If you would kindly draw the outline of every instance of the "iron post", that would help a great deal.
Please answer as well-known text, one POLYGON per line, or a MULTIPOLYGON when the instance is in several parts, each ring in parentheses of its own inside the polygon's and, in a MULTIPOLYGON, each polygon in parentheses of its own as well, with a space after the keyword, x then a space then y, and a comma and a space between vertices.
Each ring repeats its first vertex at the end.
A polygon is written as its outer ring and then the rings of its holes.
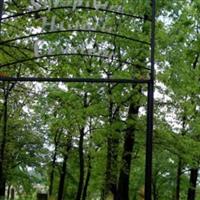
POLYGON ((145 200, 151 200, 152 198, 152 169, 153 149, 153 122, 154 102, 154 93, 155 65, 155 25, 156 5, 156 0, 151 0, 152 13, 151 32, 151 59, 150 57, 151 62, 151 66, 150 81, 148 84, 148 88, 147 115, 147 123, 146 142, 146 154, 145 173, 145 200))

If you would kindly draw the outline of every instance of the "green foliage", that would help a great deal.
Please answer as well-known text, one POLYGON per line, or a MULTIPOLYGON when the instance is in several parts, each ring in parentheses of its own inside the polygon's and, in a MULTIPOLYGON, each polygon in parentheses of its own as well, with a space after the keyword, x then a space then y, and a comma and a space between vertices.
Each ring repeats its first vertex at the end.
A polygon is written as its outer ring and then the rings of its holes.
MULTIPOLYGON (((87 199, 98 199, 101 195, 104 188, 109 145, 108 139, 115 141, 116 165, 111 174, 115 174, 118 180, 121 167, 123 166, 122 157, 124 140, 127 128, 134 127, 134 144, 131 167, 129 187, 130 199, 139 200, 139 192, 144 185, 145 142, 146 120, 144 115, 146 111, 146 86, 122 84, 50 83, 16 83, 8 95, 8 122, 7 126, 4 169, 6 177, 6 184, 15 187, 20 198, 27 199, 26 195, 32 195, 36 193, 35 185, 40 184, 48 188, 50 181, 50 175, 53 169, 54 174, 53 187, 53 196, 57 198, 62 166, 66 155, 67 159, 66 173, 64 189, 64 198, 74 200, 76 195, 79 182, 80 170, 79 158, 80 138, 80 130, 84 128, 83 145, 84 172, 84 186, 86 181, 87 172, 91 170, 87 193, 87 199), (132 103, 143 111, 128 119, 128 109, 132 103), (55 154, 55 164, 52 163, 55 154)), ((49 11, 42 11, 4 20, 1 26, 1 39, 8 42, 2 43, 0 50, 1 72, 9 76, 64 77, 117 78, 144 79, 148 78, 148 72, 144 67, 149 66, 149 47, 135 42, 102 32, 109 32, 144 41, 149 43, 150 25, 148 21, 122 16, 93 9, 53 8, 49 11), (45 16, 49 23, 55 15, 55 31, 59 30, 61 26, 78 28, 74 26, 88 26, 95 27, 97 31, 63 31, 59 33, 51 31, 49 26, 42 27, 45 16), (33 43, 39 39, 39 53, 41 57, 35 59, 33 43), (91 53, 91 49, 96 51, 91 53), (14 40, 20 37, 24 38, 14 40)), ((156 87, 155 110, 153 178, 154 199, 158 200, 175 199, 178 163, 181 159, 180 199, 186 199, 189 185, 189 175, 188 170, 192 168, 199 168, 200 150, 200 127, 199 123, 200 93, 199 81, 200 69, 200 47, 199 34, 200 4, 198 0, 190 1, 166 1, 162 0, 157 2, 156 41, 156 87)), ((109 0, 107 6, 117 6, 122 4, 125 12, 150 18, 150 1, 129 1, 109 0)), ((18 1, 5 1, 5 12, 4 17, 13 15, 17 13, 24 13, 33 8, 28 0, 18 1)), ((0 142, 3 142, 4 112, 4 91, 10 87, 13 83, 0 83, 0 115, 1 123, 0 142)), ((68 1, 68 5, 73 5, 74 1, 68 1)), ((88 1, 91 7, 94 1, 88 1)), ((39 3, 45 4, 46 0, 39 3)), ((60 0, 60 4, 66 2, 60 0)), ((198 193, 196 199, 200 198, 198 193)), ((102 0, 102 4, 107 2, 102 0)))

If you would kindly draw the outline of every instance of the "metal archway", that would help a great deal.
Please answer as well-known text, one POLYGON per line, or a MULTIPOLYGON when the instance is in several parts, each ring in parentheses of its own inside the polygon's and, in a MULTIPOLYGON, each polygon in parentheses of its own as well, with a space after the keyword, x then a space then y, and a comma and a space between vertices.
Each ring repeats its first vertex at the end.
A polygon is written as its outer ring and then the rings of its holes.
MULTIPOLYGON (((72 31, 81 32, 93 32, 101 34, 105 34, 111 36, 119 37, 119 38, 141 43, 141 44, 150 46, 150 62, 151 66, 149 68, 145 68, 149 71, 149 79, 124 79, 92 78, 83 77, 79 78, 72 78, 62 77, 58 78, 44 77, 43 78, 37 77, 16 77, 0 76, 0 81, 28 82, 68 82, 91 83, 117 83, 124 84, 122 83, 137 84, 148 84, 147 105, 147 117, 146 140, 146 150, 145 173, 145 200, 152 200, 152 157, 153 123, 154 101, 154 92, 155 70, 155 27, 156 5, 156 0, 151 0, 151 17, 146 18, 130 14, 112 10, 105 8, 99 8, 98 10, 102 12, 106 12, 114 14, 138 19, 147 20, 151 23, 151 27, 150 42, 140 40, 126 36, 113 33, 109 32, 93 30, 79 29, 74 29, 62 31, 56 31, 49 33, 38 33, 11 39, 7 40, 2 40, 2 37, 0 37, 0 46, 3 45, 8 44, 14 41, 26 39, 35 37, 40 35, 49 34, 57 34, 63 32, 68 32, 72 31)), ((19 13, 9 16, 2 17, 4 0, 0 0, 0 33, 1 31, 1 26, 4 20, 8 20, 19 17, 26 16, 30 16, 34 14, 47 11, 47 9, 39 9, 35 11, 31 11, 19 13)), ((5 67, 32 60, 41 59, 37 57, 32 57, 21 60, 17 60, 8 63, 4 63, 0 65, 0 69, 5 67)), ((61 9, 65 8, 72 9, 74 8, 71 6, 59 6, 61 7, 50 8, 53 10, 61 9)), ((95 10, 95 8, 91 7, 77 6, 78 9, 95 10)), ((86 56, 96 56, 98 55, 87 54, 83 54, 77 53, 77 55, 86 56)), ((101 55, 100 57, 104 59, 110 59, 106 56, 101 55)), ((47 55, 47 57, 56 56, 60 56, 58 55, 47 55)))

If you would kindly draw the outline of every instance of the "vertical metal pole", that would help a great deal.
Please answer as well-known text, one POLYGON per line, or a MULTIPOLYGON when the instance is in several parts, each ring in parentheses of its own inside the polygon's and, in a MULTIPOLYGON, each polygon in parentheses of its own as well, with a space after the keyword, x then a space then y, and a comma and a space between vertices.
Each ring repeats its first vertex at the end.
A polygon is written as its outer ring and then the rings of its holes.
POLYGON ((3 12, 3 8, 4 0, 0 0, 0 23, 1 21, 3 12))
POLYGON ((147 112, 147 126, 146 145, 146 154, 145 173, 145 200, 151 200, 152 198, 152 155, 153 151, 152 147, 153 139, 153 122, 154 102, 154 86, 155 60, 155 26, 156 0, 151 0, 152 14, 151 33, 151 69, 150 80, 151 80, 148 84, 148 93, 147 112))
POLYGON ((4 0, 0 0, 0 42, 1 40, 1 26, 2 20, 3 10, 4 0))

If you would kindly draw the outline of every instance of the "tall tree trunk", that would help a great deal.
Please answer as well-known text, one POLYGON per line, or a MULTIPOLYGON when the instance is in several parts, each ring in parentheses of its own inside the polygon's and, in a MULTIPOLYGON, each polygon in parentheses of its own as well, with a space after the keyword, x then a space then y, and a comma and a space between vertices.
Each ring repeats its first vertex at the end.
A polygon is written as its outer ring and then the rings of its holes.
POLYGON ((110 98, 109 107, 109 123, 110 129, 111 129, 107 139, 107 154, 105 178, 104 183, 101 194, 101 200, 104 200, 111 196, 113 197, 111 198, 115 198, 117 190, 117 182, 118 168, 117 170, 118 165, 117 158, 118 158, 118 154, 119 138, 117 134, 120 131, 116 130, 113 130, 112 127, 113 124, 116 123, 119 118, 119 106, 117 106, 114 110, 114 103, 112 100, 112 90, 110 84, 109 86, 108 93, 110 98))
POLYGON ((107 142, 108 149, 107 150, 107 163, 105 177, 105 182, 103 194, 102 199, 107 199, 108 196, 113 196, 111 197, 115 198, 117 190, 117 161, 118 151, 117 151, 119 143, 119 139, 111 136, 109 136, 107 142))
POLYGON ((5 152, 7 140, 7 133, 8 115, 8 101, 9 95, 13 88, 15 87, 16 83, 16 82, 11 84, 4 82, 3 83, 3 93, 4 97, 3 110, 3 127, 2 134, 0 140, 0 199, 3 198, 3 199, 5 198, 6 184, 6 174, 5 169, 6 171, 5 160, 5 152))
POLYGON ((195 200, 196 193, 196 189, 198 174, 198 168, 192 168, 190 171, 190 183, 189 187, 188 192, 187 200, 195 200))
POLYGON ((176 181, 176 189, 175 196, 175 200, 179 200, 180 198, 180 184, 181 180, 182 166, 181 158, 179 158, 177 170, 176 181))
MULTIPOLYGON (((180 198, 180 189, 181 181, 182 165, 182 161, 180 157, 178 159, 177 173, 176 178, 176 187, 175 196, 175 200, 179 200, 180 198)), ((182 127, 181 136, 184 136, 186 132, 185 133, 185 129, 187 118, 184 114, 182 117, 182 127)))
POLYGON ((56 158, 57 154, 58 153, 54 152, 51 169, 50 176, 49 191, 49 196, 52 196, 53 188, 54 178, 54 174, 56 162, 56 158))
POLYGON ((79 163, 80 167, 79 170, 80 168, 79 173, 79 182, 76 198, 76 200, 80 200, 82 195, 83 190, 84 178, 84 157, 83 150, 84 134, 84 128, 81 128, 80 132, 79 143, 79 163))
POLYGON ((10 195, 11 185, 9 183, 7 190, 7 200, 11 199, 10 198, 10 195))
POLYGON ((61 132, 57 132, 54 139, 55 148, 52 161, 50 176, 49 191, 49 196, 52 196, 53 191, 54 177, 55 168, 56 164, 57 152, 59 141, 60 140, 61 132))
POLYGON ((0 148, 0 199, 5 197, 6 182, 5 169, 4 163, 5 161, 5 148, 7 140, 7 121, 8 117, 7 113, 8 105, 8 94, 5 88, 4 91, 4 105, 3 103, 4 108, 3 121, 3 125, 2 138, 0 148))
MULTIPOLYGON (((81 200, 82 194, 83 194, 84 180, 84 169, 85 165, 83 148, 84 140, 85 131, 84 133, 85 126, 81 127, 80 131, 79 140, 79 167, 80 165, 79 172, 79 183, 77 192, 76 196, 76 200, 81 200)), ((88 92, 85 92, 84 94, 83 103, 83 107, 86 109, 89 105, 88 92)))
POLYGON ((0 165, 0 199, 2 199, 6 196, 5 195, 6 182, 3 170, 3 164, 1 160, 0 165))
MULTIPOLYGON (((135 127, 132 123, 131 125, 128 125, 128 126, 125 133, 124 144, 122 158, 122 166, 120 172, 120 177, 119 175, 117 198, 119 200, 129 200, 129 181, 131 165, 132 154, 134 146, 135 138, 135 127)), ((139 110, 139 106, 137 104, 137 106, 133 103, 131 103, 129 107, 128 115, 128 119, 126 120, 134 120, 137 118, 139 110)))
POLYGON ((67 153, 64 157, 63 163, 61 171, 59 185, 58 196, 58 200, 62 200, 63 198, 64 190, 64 186, 66 174, 66 169, 68 157, 67 153))
POLYGON ((62 167, 61 171, 59 184, 58 195, 58 200, 63 200, 64 193, 65 177, 66 179, 67 170, 67 166, 68 154, 71 148, 71 135, 70 138, 67 142, 66 147, 66 151, 64 155, 64 158, 62 167))
POLYGON ((82 200, 86 200, 87 198, 87 191, 88 187, 91 174, 91 158, 89 154, 88 159, 88 170, 86 178, 85 183, 83 190, 82 200))

